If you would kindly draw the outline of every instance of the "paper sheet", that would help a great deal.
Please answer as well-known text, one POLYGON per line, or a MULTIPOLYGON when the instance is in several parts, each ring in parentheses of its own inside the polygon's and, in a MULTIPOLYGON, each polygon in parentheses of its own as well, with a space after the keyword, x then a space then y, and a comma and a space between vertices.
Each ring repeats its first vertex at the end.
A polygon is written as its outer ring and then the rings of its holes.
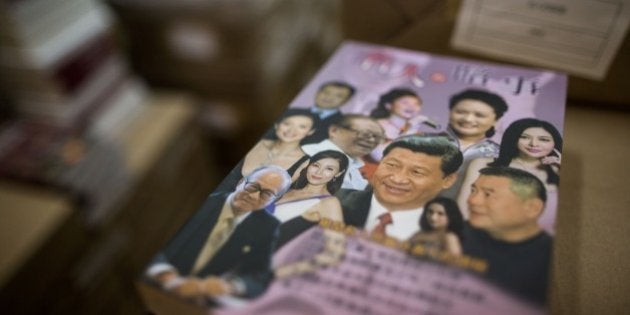
POLYGON ((602 80, 624 38, 630 19, 630 1, 624 0, 509 0, 463 0, 452 41, 454 48, 490 55, 494 57, 548 67, 591 79, 602 80))

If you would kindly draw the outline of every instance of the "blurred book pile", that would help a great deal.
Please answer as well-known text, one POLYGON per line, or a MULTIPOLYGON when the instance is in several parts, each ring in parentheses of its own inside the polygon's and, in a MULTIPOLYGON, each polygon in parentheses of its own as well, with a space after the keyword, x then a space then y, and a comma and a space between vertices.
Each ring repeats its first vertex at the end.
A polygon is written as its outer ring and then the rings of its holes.
POLYGON ((328 0, 265 0, 192 0, 180 1, 158 0, 106 0, 119 20, 121 29, 125 34, 125 47, 134 70, 154 87, 184 89, 197 95, 202 100, 200 120, 210 143, 217 146, 229 145, 234 149, 217 155, 217 163, 230 170, 267 128, 304 84, 319 68, 340 41, 339 18, 340 1, 328 0))
MULTIPOLYGON (((176 86, 192 90, 202 95, 234 101, 260 104, 274 96, 270 94, 283 86, 297 84, 293 82, 301 75, 308 75, 302 80, 308 80, 313 73, 300 71, 307 67, 317 69, 340 41, 338 30, 338 2, 329 0, 314 1, 304 0, 287 1, 283 0, 195 0, 179 1, 157 0, 106 0, 120 20, 121 28, 125 31, 130 59, 138 73, 142 73, 149 83, 161 86, 176 86)), ((277 106, 278 113, 284 106, 277 106)))
POLYGON ((78 195, 86 202, 88 220, 95 222, 121 197, 130 180, 121 150, 120 138, 125 126, 141 113, 147 93, 143 83, 132 74, 116 41, 114 29, 114 21, 108 7, 96 0, 9 0, 0 3, 0 93, 2 97, 3 116, 0 120, 0 177, 63 188, 78 195))

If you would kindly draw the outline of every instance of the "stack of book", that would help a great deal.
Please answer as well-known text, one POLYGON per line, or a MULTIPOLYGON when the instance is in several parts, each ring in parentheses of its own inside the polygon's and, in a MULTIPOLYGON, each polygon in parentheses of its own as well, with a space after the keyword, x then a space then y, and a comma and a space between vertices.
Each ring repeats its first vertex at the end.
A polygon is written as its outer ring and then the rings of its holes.
POLYGON ((18 113, 23 117, 66 128, 77 129, 85 126, 85 120, 99 109, 107 106, 116 94, 131 93, 125 89, 129 75, 124 60, 117 49, 112 33, 113 20, 106 6, 94 0, 56 0, 52 1, 34 0, 17 0, 0 3, 0 87, 14 105, 18 113))
MULTIPOLYGON (((121 131, 142 109, 147 93, 143 82, 134 76, 128 67, 114 37, 114 20, 107 6, 97 0, 13 0, 0 2, 0 93, 6 96, 17 117, 6 121, 0 127, 0 176, 66 187, 92 197, 94 192, 107 191, 108 187, 101 186, 108 174, 121 174, 115 178, 127 178, 119 140, 121 131), (75 176, 78 170, 87 175, 75 176)), ((125 186, 118 182, 109 187, 125 186)))

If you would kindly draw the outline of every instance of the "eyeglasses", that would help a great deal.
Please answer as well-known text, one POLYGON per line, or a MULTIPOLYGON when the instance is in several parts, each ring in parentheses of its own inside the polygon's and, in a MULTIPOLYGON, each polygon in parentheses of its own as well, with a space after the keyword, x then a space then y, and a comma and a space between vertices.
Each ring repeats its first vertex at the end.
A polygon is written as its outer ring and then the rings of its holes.
POLYGON ((355 129, 351 127, 343 126, 339 126, 342 128, 346 130, 350 131, 354 133, 356 137, 364 139, 368 139, 372 138, 376 141, 378 142, 382 142, 385 138, 383 135, 371 132, 372 131, 364 131, 355 129))
POLYGON ((249 182, 249 180, 246 180, 246 182, 244 186, 244 190, 249 193, 253 193, 260 192, 260 197, 264 200, 271 200, 276 198, 277 194, 271 190, 267 189, 263 189, 258 183, 254 182, 249 182))

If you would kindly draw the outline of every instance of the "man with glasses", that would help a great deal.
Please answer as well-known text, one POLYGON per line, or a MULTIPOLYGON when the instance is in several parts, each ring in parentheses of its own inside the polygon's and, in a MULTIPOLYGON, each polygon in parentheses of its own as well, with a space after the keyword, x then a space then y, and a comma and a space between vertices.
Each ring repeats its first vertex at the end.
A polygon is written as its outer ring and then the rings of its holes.
POLYGON ((148 277, 159 284, 165 289, 204 304, 212 297, 228 294, 248 298, 254 297, 262 293, 271 279, 270 260, 277 238, 279 221, 263 209, 283 195, 290 188, 291 178, 284 169, 272 165, 258 168, 240 182, 233 193, 212 193, 204 204, 154 260, 147 272, 148 277))
POLYGON ((318 143, 303 145, 302 149, 307 155, 312 156, 317 153, 326 150, 333 150, 345 153, 348 157, 350 162, 342 184, 342 188, 363 190, 367 186, 368 182, 361 173, 360 169, 364 164, 362 158, 374 150, 384 139, 384 132, 381 126, 372 118, 364 115, 356 114, 348 114, 340 121, 331 125, 328 130, 328 139, 322 141, 318 143))

